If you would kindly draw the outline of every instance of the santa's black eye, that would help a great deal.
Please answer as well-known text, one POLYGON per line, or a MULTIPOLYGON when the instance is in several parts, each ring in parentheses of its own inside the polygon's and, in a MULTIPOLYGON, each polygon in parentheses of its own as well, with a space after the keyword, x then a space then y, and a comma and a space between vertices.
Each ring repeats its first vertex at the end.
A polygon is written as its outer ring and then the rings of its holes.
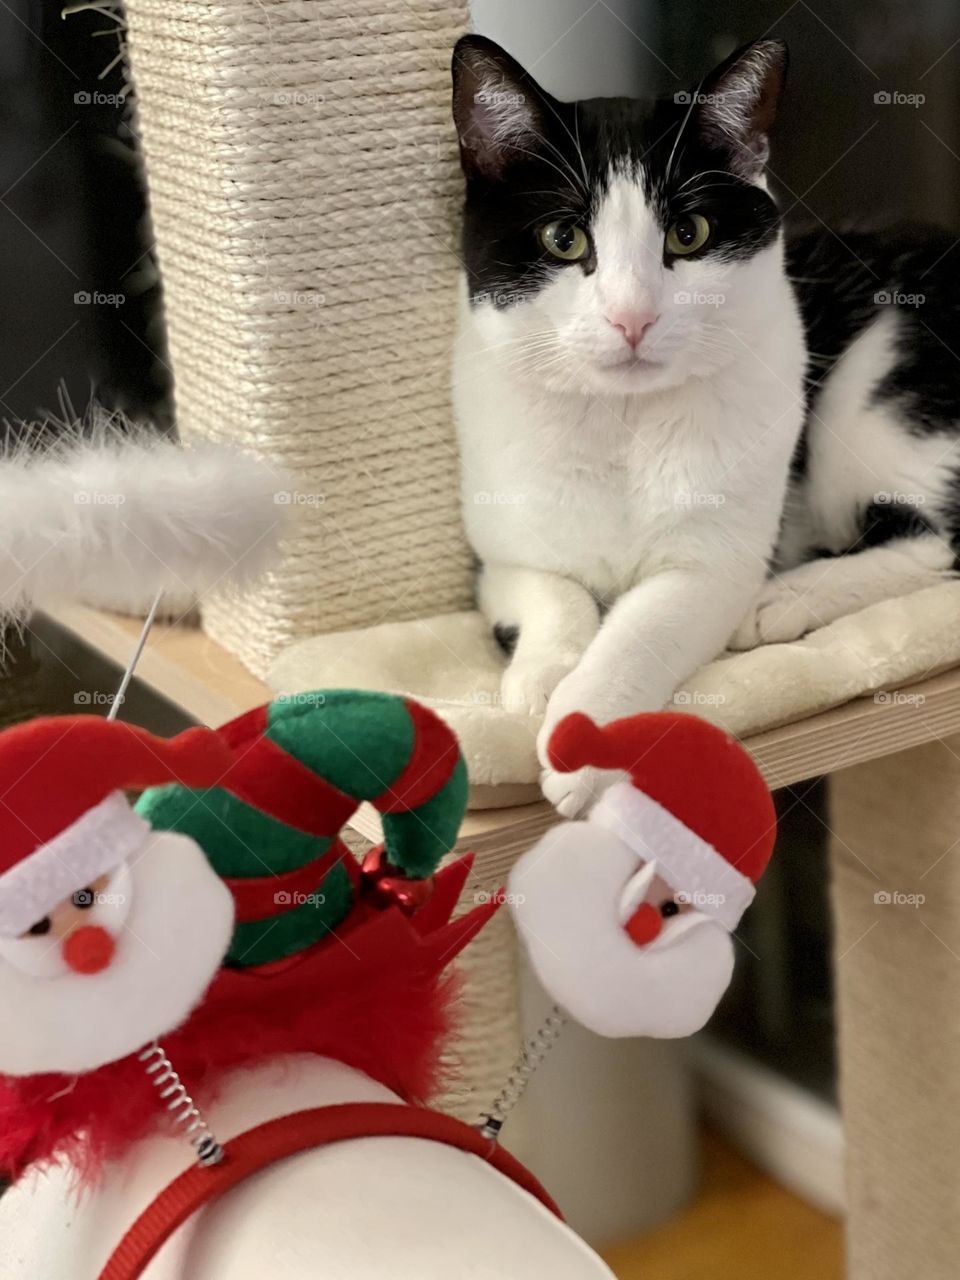
POLYGON ((50 917, 44 917, 29 928, 29 934, 35 936, 41 936, 45 935, 50 931, 51 923, 50 917))
POLYGON ((665 918, 669 918, 678 914, 679 910, 678 904, 673 900, 669 900, 662 903, 660 909, 661 915, 665 918))
POLYGON ((88 886, 72 895, 72 902, 75 907, 82 910, 88 909, 94 905, 94 892, 93 888, 88 886))

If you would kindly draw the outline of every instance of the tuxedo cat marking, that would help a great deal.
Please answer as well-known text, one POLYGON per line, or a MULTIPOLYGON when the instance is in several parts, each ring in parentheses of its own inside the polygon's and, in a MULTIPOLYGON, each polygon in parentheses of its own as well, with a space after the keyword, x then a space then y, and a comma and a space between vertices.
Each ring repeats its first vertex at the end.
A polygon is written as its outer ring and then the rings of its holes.
POLYGON ((849 231, 838 238, 823 230, 793 238, 788 245, 788 264, 805 320, 809 352, 807 388, 809 411, 794 468, 774 573, 737 631, 733 644, 747 648, 759 642, 790 641, 862 607, 937 583, 956 572, 960 550, 960 359, 960 321, 954 271, 948 257, 957 239, 945 231, 916 226, 895 226, 882 231, 849 231))
MULTIPOLYGON (((506 705, 546 714, 539 750, 562 715, 583 709, 600 722, 666 705, 677 685, 726 647, 795 638, 864 605, 940 581, 956 568, 960 526, 960 317, 946 260, 953 238, 916 229, 838 238, 826 231, 785 244, 777 209, 766 189, 763 165, 787 62, 783 45, 767 39, 736 53, 689 93, 662 103, 610 98, 563 104, 546 93, 498 45, 467 36, 454 55, 454 107, 466 183, 461 314, 453 374, 466 527, 481 565, 479 605, 514 652, 502 684, 506 705)), ((566 817, 583 811, 609 779, 593 771, 560 775, 544 767, 543 791, 566 817)))
MULTIPOLYGON (((723 649, 763 584, 776 542, 790 466, 803 420, 804 344, 799 314, 785 270, 779 215, 762 178, 769 133, 785 70, 785 50, 778 41, 762 41, 730 59, 683 101, 645 103, 620 98, 564 104, 547 95, 498 45, 468 36, 456 48, 454 105, 467 188, 464 235, 465 278, 454 377, 467 532, 482 565, 478 595, 490 623, 517 630, 516 648, 502 687, 507 704, 547 713, 539 752, 557 720, 576 708, 602 722, 666 704, 679 683, 723 649)), ((606 780, 594 769, 563 775, 544 768, 544 794, 568 817, 587 807, 606 780)))

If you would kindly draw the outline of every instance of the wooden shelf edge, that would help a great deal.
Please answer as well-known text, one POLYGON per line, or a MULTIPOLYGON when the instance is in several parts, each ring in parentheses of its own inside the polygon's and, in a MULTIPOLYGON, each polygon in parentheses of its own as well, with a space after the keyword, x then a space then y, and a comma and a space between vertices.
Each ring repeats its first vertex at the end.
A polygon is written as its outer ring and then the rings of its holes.
MULTIPOLYGON (((907 687, 857 699, 799 721, 750 736, 745 742, 772 788, 787 786, 960 732, 960 668, 954 668, 907 687)), ((154 629, 136 674, 140 680, 202 724, 217 725, 269 699, 272 692, 234 657, 195 627, 159 623, 154 629)), ((469 812, 459 846, 479 849, 497 844, 533 841, 558 819, 543 800, 501 808, 491 807, 491 788, 483 788, 484 807, 469 812)), ((46 612, 51 618, 121 666, 127 662, 142 624, 137 620, 81 606, 66 606, 46 612)), ((367 838, 378 839, 376 815, 361 809, 353 825, 367 838)), ((505 797, 515 799, 525 795, 514 788, 504 788, 505 797)))

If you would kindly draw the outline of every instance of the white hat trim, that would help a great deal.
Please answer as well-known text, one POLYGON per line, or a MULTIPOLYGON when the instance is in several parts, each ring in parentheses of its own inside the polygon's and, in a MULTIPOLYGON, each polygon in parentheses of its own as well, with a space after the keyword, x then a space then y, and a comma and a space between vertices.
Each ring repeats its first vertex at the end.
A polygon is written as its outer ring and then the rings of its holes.
POLYGON ((51 840, 0 875, 0 936, 19 937, 50 912, 56 905, 125 861, 142 846, 153 831, 148 822, 133 811, 122 792, 114 791, 51 840))
POLYGON ((589 815, 590 819, 619 838, 644 861, 656 860, 664 878, 676 891, 678 899, 715 918, 732 933, 755 896, 755 886, 710 844, 699 836, 663 806, 630 783, 622 781, 606 790, 589 815))

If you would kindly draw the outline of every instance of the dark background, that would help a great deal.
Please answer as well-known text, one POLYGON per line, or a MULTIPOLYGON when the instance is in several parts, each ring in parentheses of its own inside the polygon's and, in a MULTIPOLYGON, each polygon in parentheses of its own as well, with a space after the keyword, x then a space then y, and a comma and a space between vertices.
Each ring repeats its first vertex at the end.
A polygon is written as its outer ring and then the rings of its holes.
MULTIPOLYGON (((117 55, 116 21, 97 12, 60 17, 63 0, 4 0, 0 14, 0 421, 11 423, 59 409, 61 386, 78 411, 92 398, 166 426, 170 421, 170 379, 163 340, 162 307, 137 150, 135 106, 118 65, 99 78, 117 55), (113 302, 76 303, 75 295, 115 295, 113 302)), ((773 180, 792 222, 845 226, 910 217, 960 227, 960 4, 955 0, 714 0, 639 0, 625 7, 629 28, 600 0, 568 33, 558 8, 556 38, 570 64, 604 25, 615 22, 644 89, 669 94, 685 88, 738 44, 767 33, 788 40, 793 61, 772 161, 773 180), (919 106, 874 101, 883 92, 924 95, 919 106)), ((539 22, 542 49, 555 37, 539 22)))
POLYGON ((106 405, 165 424, 169 421, 169 375, 165 362, 159 294, 146 214, 132 106, 119 64, 98 80, 117 54, 116 21, 88 11, 61 18, 61 4, 45 0, 5 0, 0 10, 0 418, 7 424, 61 410, 61 392, 81 412, 94 394, 106 405), (112 302, 97 300, 95 294, 116 296, 112 302))

